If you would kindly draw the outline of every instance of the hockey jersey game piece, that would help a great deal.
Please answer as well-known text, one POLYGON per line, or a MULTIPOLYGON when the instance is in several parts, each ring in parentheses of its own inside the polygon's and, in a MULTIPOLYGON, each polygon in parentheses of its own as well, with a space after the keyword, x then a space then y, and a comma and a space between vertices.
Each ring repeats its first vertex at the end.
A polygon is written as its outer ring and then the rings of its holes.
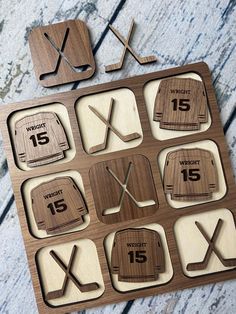
POLYGON ((52 234, 69 230, 80 225, 84 222, 83 215, 87 214, 87 209, 80 191, 74 182, 71 177, 61 177, 41 184, 31 191, 32 207, 35 219, 39 230, 46 230, 47 234, 52 234))
POLYGON ((65 132, 61 123, 57 115, 53 112, 41 112, 23 118, 19 120, 15 123, 15 136, 14 140, 17 154, 18 157, 21 162, 26 162, 28 167, 34 167, 50 163, 60 159, 64 158, 64 151, 70 148, 69 146, 65 132))
POLYGON ((203 83, 197 80, 189 78, 169 78, 161 81, 157 93, 155 101, 153 120, 160 122, 160 128, 174 130, 186 130, 191 131, 200 129, 200 124, 208 122, 207 100, 203 83))
POLYGON ((111 274, 118 274, 118 280, 126 282, 143 282, 154 281, 158 279, 160 273, 165 272, 165 258, 162 244, 160 236, 156 231, 144 228, 137 229, 133 228, 129 228, 121 231, 116 232, 113 244, 111 260, 111 274))
POLYGON ((173 151, 167 154, 164 171, 164 190, 166 194, 171 194, 171 199, 176 200, 184 201, 207 200, 212 198, 212 193, 218 191, 219 187, 217 169, 215 164, 214 157, 211 152, 203 149, 195 148, 193 149, 181 149, 173 151))

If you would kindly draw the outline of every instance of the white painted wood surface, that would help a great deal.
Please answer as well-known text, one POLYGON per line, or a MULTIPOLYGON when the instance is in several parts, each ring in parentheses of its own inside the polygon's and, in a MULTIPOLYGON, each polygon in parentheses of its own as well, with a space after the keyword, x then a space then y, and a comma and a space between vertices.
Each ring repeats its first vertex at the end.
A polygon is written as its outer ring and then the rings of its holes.
MULTIPOLYGON (((235 52, 236 42, 236 1, 216 0, 203 1, 159 0, 84 0, 80 1, 68 0, 49 1, 23 0, 0 0, 0 93, 1 105, 50 94, 118 79, 126 77, 181 65, 202 60, 208 63, 211 70, 222 121, 224 128, 234 171, 236 176, 236 108, 235 104, 236 94, 236 56, 235 52), (31 28, 38 26, 76 18, 84 20, 90 29, 91 39, 97 65, 96 75, 92 79, 76 84, 71 84, 50 89, 44 89, 37 84, 34 74, 28 44, 28 35, 31 28), (111 23, 126 37, 130 23, 133 16, 137 24, 132 40, 132 47, 142 55, 156 54, 159 62, 141 67, 128 53, 122 71, 106 74, 104 69, 105 65, 118 61, 120 57, 123 47, 109 29, 107 24, 111 23)), ((2 139, 0 139, 0 237, 1 241, 0 262, 0 313, 37 313, 37 307, 35 301, 18 219, 12 193, 11 185, 4 153, 2 149, 2 139)), ((149 313, 236 313, 236 300, 235 296, 236 280, 175 292, 119 304, 85 311, 87 313, 149 313)))

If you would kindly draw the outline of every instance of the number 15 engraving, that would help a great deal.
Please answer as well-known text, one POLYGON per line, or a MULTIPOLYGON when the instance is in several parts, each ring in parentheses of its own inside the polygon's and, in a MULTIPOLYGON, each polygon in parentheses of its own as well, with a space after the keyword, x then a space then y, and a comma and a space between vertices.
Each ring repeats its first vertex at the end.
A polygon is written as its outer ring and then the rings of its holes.
POLYGON ((134 263, 135 262, 139 263, 143 263, 147 261, 147 258, 145 254, 146 254, 146 251, 129 251, 128 253, 130 261, 130 263, 134 263))

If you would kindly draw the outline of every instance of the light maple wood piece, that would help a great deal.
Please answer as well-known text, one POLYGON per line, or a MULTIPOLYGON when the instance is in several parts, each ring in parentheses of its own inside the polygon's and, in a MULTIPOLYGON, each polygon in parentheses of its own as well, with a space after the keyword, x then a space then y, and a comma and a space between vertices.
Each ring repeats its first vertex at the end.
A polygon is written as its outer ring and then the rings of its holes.
POLYGON ((130 228, 116 232, 113 243, 111 259, 111 274, 118 274, 118 280, 128 282, 141 282, 156 281, 161 273, 165 272, 165 260, 163 248, 160 236, 156 231, 145 228, 135 229, 130 228))
POLYGON ((34 215, 37 225, 40 230, 46 230, 47 234, 55 234, 55 233, 67 231, 84 223, 83 216, 88 212, 82 195, 79 189, 72 179, 71 177, 61 177, 42 183, 36 187, 31 191, 32 207, 34 215))
POLYGON ((132 19, 132 20, 127 38, 126 40, 112 25, 109 25, 109 27, 115 35, 120 41, 124 46, 124 49, 122 54, 121 59, 118 63, 105 66, 105 72, 109 72, 121 69, 123 65, 127 49, 132 55, 139 63, 141 65, 148 63, 156 62, 157 60, 158 59, 154 56, 150 56, 144 57, 140 56, 131 48, 129 44, 133 29, 134 25, 134 19, 132 19))
POLYGON ((90 154, 106 149, 108 141, 109 132, 110 130, 118 137, 124 142, 128 142, 137 139, 141 137, 141 135, 136 132, 125 135, 123 135, 111 124, 112 114, 114 106, 114 100, 115 99, 111 98, 109 107, 108 118, 106 119, 94 108, 90 105, 89 108, 105 125, 106 126, 104 140, 102 143, 97 145, 90 148, 89 151, 90 154))
POLYGON ((65 273, 65 276, 63 282, 62 288, 60 289, 48 292, 45 297, 45 300, 49 300, 59 298, 63 296, 65 294, 67 285, 69 280, 70 279, 75 285, 79 290, 81 292, 87 292, 99 289, 99 285, 95 282, 84 284, 80 283, 78 279, 74 276, 71 270, 73 266, 73 262, 75 258, 75 255, 78 249, 76 245, 74 245, 71 254, 68 266, 65 265, 61 259, 56 253, 54 250, 50 250, 50 254, 55 261, 59 266, 65 273))
POLYGON ((201 224, 197 221, 195 221, 195 224, 207 242, 208 243, 208 247, 205 255, 203 260, 201 262, 189 263, 186 268, 189 271, 201 270, 206 268, 210 259, 212 253, 214 252, 221 262, 225 267, 232 267, 236 266, 236 258, 223 258, 223 257, 220 252, 215 245, 220 232, 223 224, 223 220, 219 219, 216 226, 211 239, 208 236, 201 224))
POLYGON ((160 128, 164 129, 184 131, 200 130, 200 124, 208 121, 207 99, 204 85, 201 81, 189 78, 168 78, 162 80, 159 86, 156 96, 153 117, 153 121, 160 121, 160 128))
POLYGON ((155 213, 158 207, 158 202, 150 166, 148 159, 141 155, 133 155, 133 156, 101 162, 94 165, 90 170, 90 182, 91 186, 97 213, 100 220, 106 223, 111 223, 144 217, 155 213), (114 207, 118 208, 116 212, 109 213, 109 210, 114 207))
POLYGON ((33 29, 29 37, 29 42, 34 68, 38 82, 45 87, 53 86, 86 79, 92 76, 95 70, 95 63, 92 52, 88 30, 85 23, 79 20, 69 20, 64 22, 40 27, 33 29))
POLYGON ((14 142, 18 159, 22 162, 26 162, 28 167, 34 167, 50 163, 64 158, 64 151, 69 149, 68 140, 63 127, 56 113, 52 112, 41 112, 36 114, 26 116, 15 123, 14 142))
POLYGON ((219 190, 218 176, 213 154, 209 151, 198 148, 192 149, 180 149, 167 153, 164 171, 164 190, 166 194, 171 194, 171 199, 174 200, 184 201, 203 200, 208 200, 212 198, 212 193, 219 190))

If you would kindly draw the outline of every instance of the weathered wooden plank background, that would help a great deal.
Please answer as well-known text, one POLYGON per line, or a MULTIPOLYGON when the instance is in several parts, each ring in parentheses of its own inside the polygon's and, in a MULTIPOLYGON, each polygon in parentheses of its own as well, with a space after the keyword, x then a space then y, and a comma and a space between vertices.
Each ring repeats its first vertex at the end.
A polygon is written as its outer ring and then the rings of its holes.
MULTIPOLYGON (((197 1, 165 0, 145 0, 141 1, 129 0, 84 0, 80 1, 68 0, 47 1, 25 0, 0 0, 0 93, 1 105, 8 103, 50 94, 135 75, 181 65, 202 60, 207 62, 212 72, 213 80, 217 96, 219 108, 235 176, 236 172, 236 70, 236 1, 220 0, 197 1), (28 44, 28 34, 33 27, 75 18, 83 19, 90 28, 91 39, 97 65, 96 75, 91 80, 52 89, 44 89, 37 84, 33 71, 28 44), (119 59, 123 47, 108 29, 110 22, 126 36, 130 22, 134 16, 137 26, 132 41, 132 46, 143 55, 155 54, 158 58, 158 63, 141 67, 131 56, 127 55, 125 66, 122 71, 106 74, 104 70, 105 65, 115 62, 119 59)), ((0 237, 1 241, 0 260, 0 313, 37 313, 33 291, 13 196, 6 161, 2 147, 2 139, 0 139, 0 237)), ((236 300, 235 296, 236 280, 225 282, 133 301, 85 311, 84 313, 151 313, 236 313, 236 300)))

